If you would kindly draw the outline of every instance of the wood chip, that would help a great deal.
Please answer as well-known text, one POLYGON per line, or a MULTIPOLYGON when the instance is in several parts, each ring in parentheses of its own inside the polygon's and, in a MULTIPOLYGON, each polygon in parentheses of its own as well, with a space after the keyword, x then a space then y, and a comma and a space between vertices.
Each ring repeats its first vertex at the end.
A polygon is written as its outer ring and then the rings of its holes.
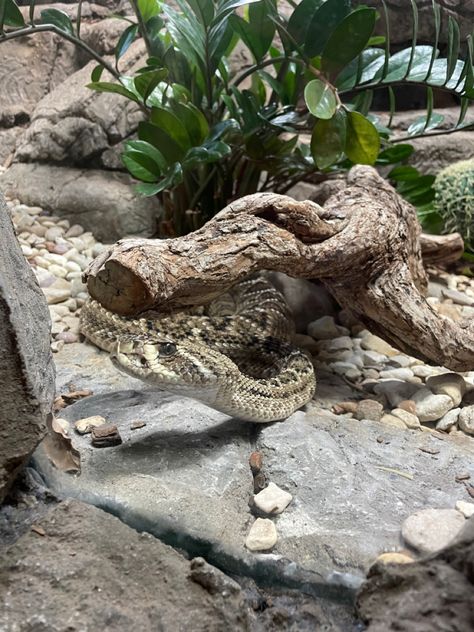
POLYGON ((32 531, 41 536, 45 536, 46 534, 44 528, 39 525, 34 525, 34 524, 30 526, 31 531, 32 531))
POLYGON ((458 474, 455 476, 455 480, 456 482, 460 482, 471 479, 470 478, 470 474, 466 472, 464 472, 462 473, 458 474))
POLYGON ((131 430, 135 430, 143 427, 147 425, 146 422, 139 420, 134 420, 136 421, 132 421, 130 426, 131 430))

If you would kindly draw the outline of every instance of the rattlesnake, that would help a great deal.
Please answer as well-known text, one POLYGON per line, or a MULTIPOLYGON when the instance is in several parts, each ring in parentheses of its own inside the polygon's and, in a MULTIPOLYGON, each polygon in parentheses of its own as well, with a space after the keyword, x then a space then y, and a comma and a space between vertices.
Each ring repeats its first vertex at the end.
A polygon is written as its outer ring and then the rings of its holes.
POLYGON ((138 319, 125 318, 112 313, 91 299, 81 310, 81 332, 94 344, 110 353, 115 365, 127 373, 168 391, 196 398, 216 409, 243 420, 265 422, 283 419, 308 402, 314 394, 316 383, 312 363, 306 354, 291 344, 293 327, 289 309, 283 296, 263 277, 259 276, 242 281, 207 307, 199 307, 169 315, 159 315, 150 311, 138 319))

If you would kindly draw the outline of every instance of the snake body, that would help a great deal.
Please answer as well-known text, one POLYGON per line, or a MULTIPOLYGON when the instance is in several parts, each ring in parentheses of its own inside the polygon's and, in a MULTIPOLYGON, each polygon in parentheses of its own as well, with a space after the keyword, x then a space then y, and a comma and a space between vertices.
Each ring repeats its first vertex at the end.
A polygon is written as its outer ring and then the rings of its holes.
POLYGON ((284 419, 309 401, 314 394, 316 383, 313 366, 307 355, 291 344, 293 328, 290 312, 283 296, 263 277, 244 280, 208 306, 188 309, 168 316, 150 312, 137 319, 124 318, 109 311, 93 300, 85 304, 81 312, 80 330, 92 343, 109 352, 117 367, 133 376, 167 391, 195 398, 220 411, 243 420, 258 422, 266 422, 284 419))

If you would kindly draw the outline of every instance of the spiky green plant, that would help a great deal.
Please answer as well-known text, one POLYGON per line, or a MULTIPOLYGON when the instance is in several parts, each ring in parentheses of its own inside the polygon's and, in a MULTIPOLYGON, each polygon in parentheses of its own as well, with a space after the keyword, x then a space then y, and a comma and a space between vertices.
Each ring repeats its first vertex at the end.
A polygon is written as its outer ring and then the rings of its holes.
POLYGON ((474 158, 457 162, 445 168, 437 174, 433 187, 435 191, 434 206, 435 210, 443 220, 444 233, 459 232, 462 236, 467 250, 474 252, 474 158))

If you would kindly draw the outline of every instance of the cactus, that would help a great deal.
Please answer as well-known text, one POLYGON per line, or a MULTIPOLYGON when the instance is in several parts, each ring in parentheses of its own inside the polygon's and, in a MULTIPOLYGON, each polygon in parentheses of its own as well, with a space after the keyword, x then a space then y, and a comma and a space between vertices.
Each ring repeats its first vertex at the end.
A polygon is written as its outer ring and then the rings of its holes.
POLYGON ((436 177, 433 187, 435 191, 434 207, 441 217, 444 224, 444 232, 459 232, 463 238, 467 250, 474 252, 474 159, 457 162, 440 171, 436 177))

